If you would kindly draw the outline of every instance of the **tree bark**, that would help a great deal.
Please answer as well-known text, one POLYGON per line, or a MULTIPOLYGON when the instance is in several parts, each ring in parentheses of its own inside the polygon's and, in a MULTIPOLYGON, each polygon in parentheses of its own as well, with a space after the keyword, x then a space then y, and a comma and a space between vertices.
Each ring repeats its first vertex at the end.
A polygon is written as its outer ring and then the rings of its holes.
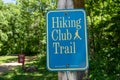
POLYGON ((84 0, 73 0, 74 4, 74 8, 85 8, 84 4, 84 0))

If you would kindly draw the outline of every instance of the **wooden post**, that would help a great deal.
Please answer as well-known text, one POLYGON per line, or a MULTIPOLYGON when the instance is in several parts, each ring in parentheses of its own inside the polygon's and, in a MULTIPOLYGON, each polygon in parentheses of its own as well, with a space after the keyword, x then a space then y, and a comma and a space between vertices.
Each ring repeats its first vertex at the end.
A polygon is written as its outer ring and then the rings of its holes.
MULTIPOLYGON (((77 80, 77 72, 70 72, 66 71, 68 72, 58 72, 58 80, 77 80)), ((73 9, 74 8, 73 1, 74 0, 58 0, 58 9, 67 9, 65 8, 69 9, 73 9)))
MULTIPOLYGON (((56 8, 61 9, 67 9, 80 8, 84 8, 84 0, 58 0, 58 7, 56 8)), ((66 72, 58 72, 58 80, 82 80, 84 75, 85 75, 85 71, 79 72, 81 71, 77 71, 73 72, 68 71, 66 72)))
POLYGON ((58 9, 73 9, 74 8, 73 1, 74 0, 58 0, 58 9))

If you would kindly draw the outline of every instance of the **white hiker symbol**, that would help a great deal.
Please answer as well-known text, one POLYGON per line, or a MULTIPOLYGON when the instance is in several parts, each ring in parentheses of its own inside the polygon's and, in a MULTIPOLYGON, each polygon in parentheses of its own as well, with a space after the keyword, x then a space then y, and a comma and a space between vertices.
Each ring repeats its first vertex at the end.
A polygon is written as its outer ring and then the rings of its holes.
POLYGON ((76 29, 74 40, 77 38, 81 40, 82 39, 79 35, 78 29, 77 31, 76 29))

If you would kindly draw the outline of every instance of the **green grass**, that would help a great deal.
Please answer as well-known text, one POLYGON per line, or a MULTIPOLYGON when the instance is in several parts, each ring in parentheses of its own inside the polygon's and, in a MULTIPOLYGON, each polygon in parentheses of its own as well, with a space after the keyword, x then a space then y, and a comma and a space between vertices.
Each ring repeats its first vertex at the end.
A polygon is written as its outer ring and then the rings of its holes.
MULTIPOLYGON (((1 75, 0 76, 0 80, 57 80, 57 72, 49 72, 46 68, 46 57, 42 55, 43 56, 40 56, 34 60, 30 60, 29 62, 26 62, 25 66, 35 66, 39 69, 35 72, 26 72, 22 70, 21 66, 16 67, 16 68, 1 75)), ((16 57, 13 58, 9 57, 10 58, 6 58, 4 59, 0 58, 1 63, 2 62, 6 62, 6 60, 11 60, 11 61, 16 59, 16 57)))
POLYGON ((17 56, 0 56, 0 64, 9 62, 14 61, 16 61, 17 60, 17 56))

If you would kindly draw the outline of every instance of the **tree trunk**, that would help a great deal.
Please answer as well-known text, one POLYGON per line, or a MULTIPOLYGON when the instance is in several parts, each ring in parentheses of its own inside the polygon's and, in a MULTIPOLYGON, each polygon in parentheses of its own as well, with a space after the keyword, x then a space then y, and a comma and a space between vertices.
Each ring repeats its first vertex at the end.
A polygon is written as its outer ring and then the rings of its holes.
POLYGON ((73 0, 74 4, 74 8, 84 8, 84 0, 73 0))

